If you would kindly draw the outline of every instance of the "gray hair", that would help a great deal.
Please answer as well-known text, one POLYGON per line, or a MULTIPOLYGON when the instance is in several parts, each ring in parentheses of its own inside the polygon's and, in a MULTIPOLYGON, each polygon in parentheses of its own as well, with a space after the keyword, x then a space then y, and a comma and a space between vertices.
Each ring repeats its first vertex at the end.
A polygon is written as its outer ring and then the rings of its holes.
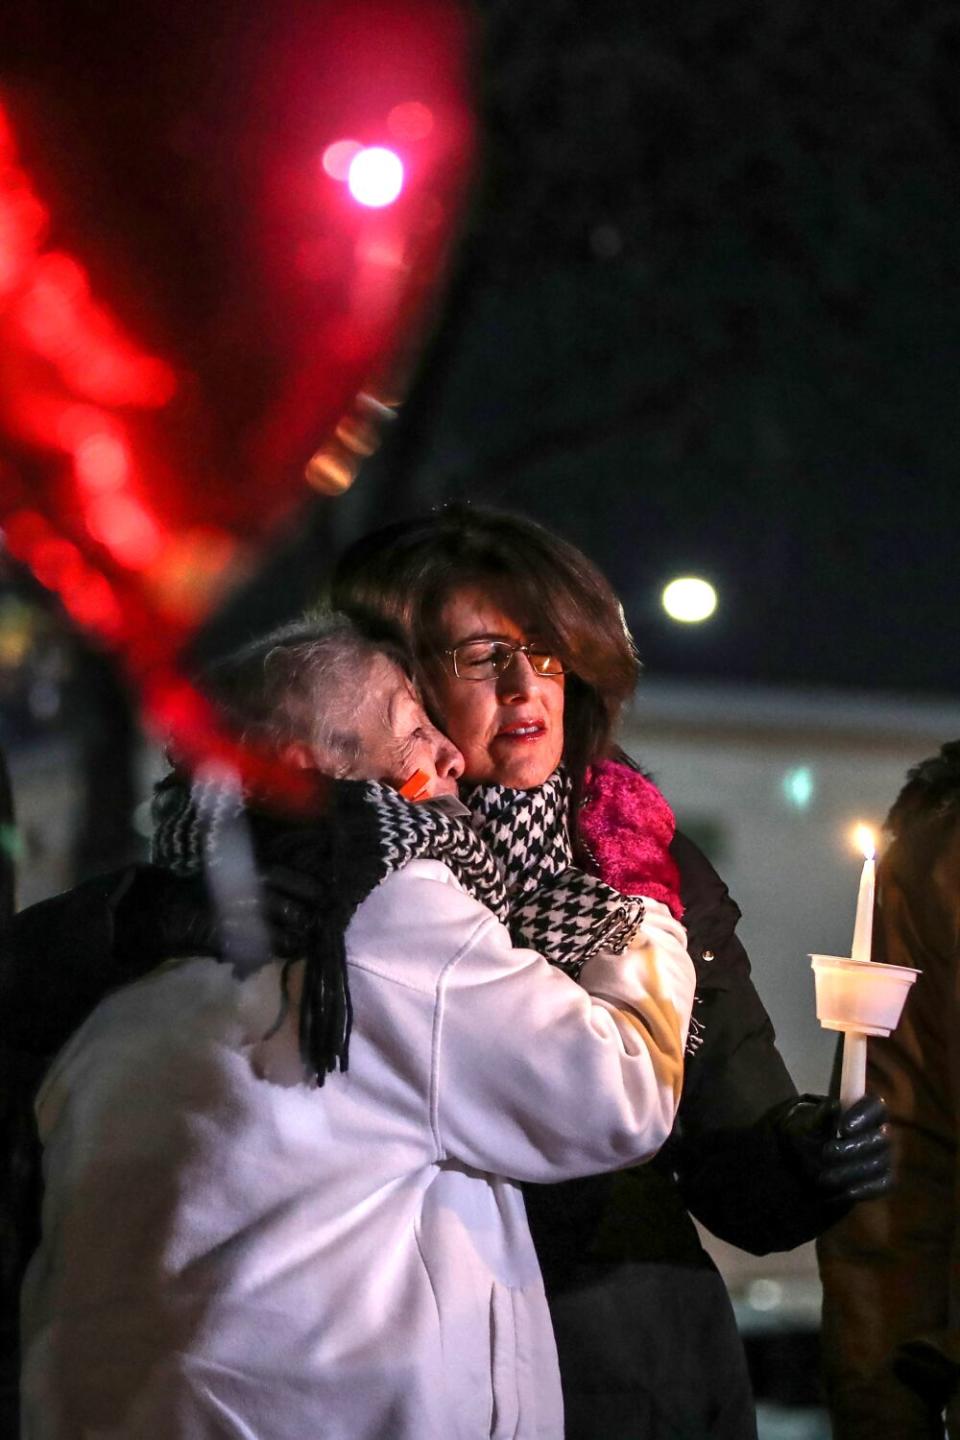
POLYGON ((369 692, 369 670, 377 659, 386 656, 410 675, 410 661, 404 643, 387 627, 367 627, 340 612, 328 612, 276 629, 207 668, 199 684, 240 739, 278 749, 292 742, 306 743, 323 754, 334 775, 350 773, 360 759, 358 715, 369 692))

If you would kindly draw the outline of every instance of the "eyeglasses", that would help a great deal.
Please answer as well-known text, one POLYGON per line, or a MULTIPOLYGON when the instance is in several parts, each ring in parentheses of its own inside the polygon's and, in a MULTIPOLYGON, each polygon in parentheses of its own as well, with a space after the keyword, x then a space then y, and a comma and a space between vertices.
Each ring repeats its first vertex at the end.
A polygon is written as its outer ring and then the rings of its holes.
POLYGON ((525 655, 531 667, 537 675, 550 677, 564 675, 565 668, 561 659, 539 644, 523 644, 507 641, 479 639, 443 651, 452 658, 453 672, 457 678, 473 681, 484 681, 503 675, 518 653, 525 655))

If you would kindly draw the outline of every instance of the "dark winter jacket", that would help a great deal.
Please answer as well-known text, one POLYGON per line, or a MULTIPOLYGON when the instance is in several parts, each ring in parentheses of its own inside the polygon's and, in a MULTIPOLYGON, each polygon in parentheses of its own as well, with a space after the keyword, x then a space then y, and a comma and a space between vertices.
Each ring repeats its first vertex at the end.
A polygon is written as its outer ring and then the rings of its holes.
POLYGON ((899 1026, 889 1038, 869 1041, 868 1083, 888 1104, 896 1181, 890 1194, 860 1205, 820 1240, 819 1250, 824 1292, 824 1367, 835 1436, 840 1440, 943 1440, 945 1407, 948 1435, 960 1438, 960 1218, 957 1121, 960 1095, 960 746, 958 740, 915 769, 886 821, 892 839, 879 864, 873 960, 916 967, 922 972, 910 991, 899 1026))
POLYGON ((643 1167, 552 1187, 526 1187, 528 1215, 544 1271, 559 1350, 569 1440, 749 1440, 757 1434, 753 1402, 742 1346, 725 1286, 701 1244, 691 1214, 720 1238, 755 1254, 791 1248, 814 1237, 827 1223, 826 1211, 812 1186, 802 1179, 778 1138, 777 1117, 797 1093, 775 1045, 774 1030, 750 978, 750 962, 734 930, 741 913, 708 859, 680 833, 670 848, 679 867, 690 953, 698 970, 698 989, 694 1013, 699 1044, 687 1058, 683 1095, 674 1134, 656 1159, 643 1167))

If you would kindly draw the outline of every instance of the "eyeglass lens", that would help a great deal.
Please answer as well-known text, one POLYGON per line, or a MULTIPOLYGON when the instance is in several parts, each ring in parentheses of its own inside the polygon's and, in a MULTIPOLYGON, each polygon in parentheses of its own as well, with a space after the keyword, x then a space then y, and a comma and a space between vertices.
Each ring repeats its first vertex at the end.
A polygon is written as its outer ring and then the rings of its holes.
POLYGON ((460 678, 481 680, 504 674, 517 652, 525 654, 535 673, 546 676, 563 674, 563 665, 560 659, 541 647, 515 644, 504 641, 480 641, 472 642, 456 647, 452 653, 455 672, 460 678))

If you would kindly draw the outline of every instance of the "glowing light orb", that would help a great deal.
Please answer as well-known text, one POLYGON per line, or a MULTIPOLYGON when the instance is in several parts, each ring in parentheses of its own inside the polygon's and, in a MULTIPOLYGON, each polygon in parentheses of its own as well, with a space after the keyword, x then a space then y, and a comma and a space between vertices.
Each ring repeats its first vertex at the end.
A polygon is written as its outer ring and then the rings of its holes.
POLYGON ((687 576, 674 579, 664 588, 661 598, 663 607, 668 616, 678 622, 688 624, 701 623, 713 615, 717 607, 718 599, 716 589, 708 582, 698 577, 687 576))
POLYGON ((776 1280, 761 1278, 750 1283, 747 1289, 747 1299, 750 1306, 755 1310, 762 1312, 774 1311, 782 1304, 784 1296, 782 1284, 776 1280))
POLYGON ((368 147, 358 152, 348 166, 347 184, 351 194, 357 202, 371 208, 382 208, 393 203, 401 193, 404 181, 404 169, 400 158, 392 151, 384 147, 368 147))
POLYGON ((813 798, 816 789, 813 773, 809 766, 801 765, 790 770, 784 775, 781 783, 782 791, 787 802, 791 807, 802 811, 808 808, 813 798))
POLYGON ((335 181, 346 181, 352 161, 364 149, 360 142, 352 139, 341 139, 330 144, 324 149, 321 159, 322 169, 335 181))

